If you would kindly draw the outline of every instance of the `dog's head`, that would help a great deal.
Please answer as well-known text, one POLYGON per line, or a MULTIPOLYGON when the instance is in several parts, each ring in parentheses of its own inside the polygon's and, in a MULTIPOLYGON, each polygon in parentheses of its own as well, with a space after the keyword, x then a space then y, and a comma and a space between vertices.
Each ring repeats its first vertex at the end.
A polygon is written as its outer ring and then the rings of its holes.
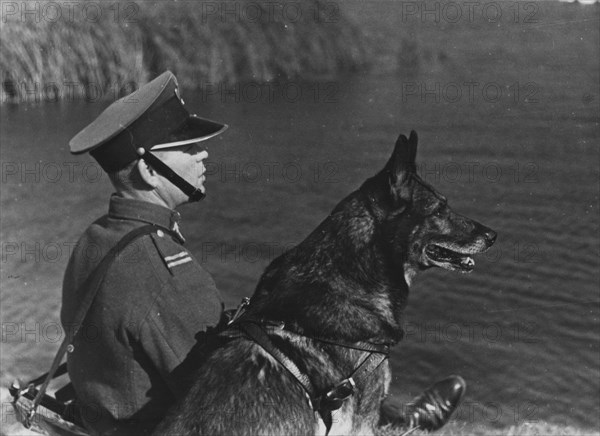
POLYGON ((359 340, 375 337, 399 340, 402 332, 400 318, 408 296, 408 287, 417 271, 435 266, 454 271, 469 272, 474 268, 473 255, 484 251, 492 245, 496 237, 495 232, 472 220, 454 213, 447 204, 447 199, 419 177, 416 172, 417 135, 412 131, 409 139, 401 135, 387 164, 379 173, 365 181, 361 187, 342 200, 322 223, 300 244, 277 258, 268 266, 257 287, 249 311, 252 315, 297 323, 307 332, 319 333, 346 340, 359 340))
POLYGON ((418 176, 416 171, 417 135, 413 130, 408 139, 403 134, 399 136, 392 155, 383 170, 374 177, 366 181, 359 191, 366 197, 374 214, 381 225, 382 237, 378 243, 383 245, 382 249, 392 253, 394 263, 403 268, 406 281, 409 285, 417 271, 431 267, 438 267, 453 271, 470 272, 474 267, 473 255, 487 250, 494 242, 496 238, 495 232, 471 219, 456 213, 450 208, 446 198, 418 176))

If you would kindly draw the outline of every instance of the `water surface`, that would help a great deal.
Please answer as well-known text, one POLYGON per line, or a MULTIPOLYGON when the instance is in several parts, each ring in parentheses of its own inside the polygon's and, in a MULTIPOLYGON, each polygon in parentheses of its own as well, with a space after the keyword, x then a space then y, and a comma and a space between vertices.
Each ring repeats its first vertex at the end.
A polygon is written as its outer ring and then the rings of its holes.
MULTIPOLYGON (((468 276, 434 269, 420 275, 413 286, 406 315, 407 338, 392 352, 393 392, 403 401, 417 394, 434 380, 456 372, 468 380, 468 395, 457 419, 503 426, 537 420, 594 428, 599 428, 599 338, 598 139, 598 54, 586 40, 598 40, 598 28, 584 20, 567 28, 557 28, 563 18, 582 18, 565 5, 561 16, 551 9, 537 27, 499 27, 481 32, 468 28, 393 27, 399 18, 366 8, 358 14, 376 14, 386 24, 391 43, 400 46, 404 37, 415 42, 419 68, 399 69, 395 58, 385 62, 393 67, 318 84, 241 85, 227 93, 211 87, 211 95, 197 91, 184 93, 187 104, 201 114, 231 124, 230 131, 210 142, 209 195, 203 203, 181 207, 187 244, 214 277, 229 307, 251 293, 266 264, 287 247, 299 242, 326 217, 336 203, 384 165, 400 132, 418 131, 420 138, 418 159, 421 175, 446 195, 454 209, 495 229, 500 236, 492 251, 478 258, 475 271, 468 276), (455 99, 453 83, 466 93, 469 82, 497 84, 503 91, 498 99, 479 93, 455 99), (423 99, 419 86, 435 90, 423 99), (514 42, 504 47, 503 36, 514 42)), ((46 370, 59 343, 55 330, 60 304, 60 287, 70 248, 87 225, 106 211, 111 187, 90 158, 69 156, 67 141, 105 107, 106 103, 65 102, 39 105, 3 106, 0 114, 2 237, 1 312, 3 327, 1 364, 3 385, 15 376, 36 375, 46 370)))

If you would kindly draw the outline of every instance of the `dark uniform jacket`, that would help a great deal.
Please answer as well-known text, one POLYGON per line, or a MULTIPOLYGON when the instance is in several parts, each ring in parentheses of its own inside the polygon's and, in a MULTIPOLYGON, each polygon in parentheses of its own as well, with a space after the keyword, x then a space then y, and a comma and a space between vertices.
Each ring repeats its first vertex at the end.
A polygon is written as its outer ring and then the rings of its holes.
MULTIPOLYGON (((185 392, 185 380, 174 374, 196 343, 195 335, 218 323, 223 309, 222 301, 211 277, 183 245, 183 240, 160 230, 139 238, 124 249, 110 266, 81 328, 73 342, 74 347, 68 355, 68 371, 80 403, 84 420, 93 431, 102 434, 147 434, 163 417, 167 407, 185 392)), ((61 320, 66 329, 73 318, 85 289, 78 289, 101 259, 127 232, 149 223, 172 229, 176 224, 179 214, 167 208, 141 201, 126 199, 113 195, 110 202, 109 213, 92 224, 81 237, 71 256, 64 278, 61 320)))

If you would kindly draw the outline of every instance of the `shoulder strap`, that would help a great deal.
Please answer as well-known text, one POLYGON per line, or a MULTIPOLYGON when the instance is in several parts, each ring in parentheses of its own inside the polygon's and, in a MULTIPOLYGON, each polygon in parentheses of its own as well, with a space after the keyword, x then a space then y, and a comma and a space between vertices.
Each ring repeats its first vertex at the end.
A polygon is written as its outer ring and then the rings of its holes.
POLYGON ((104 257, 79 288, 77 294, 84 296, 78 309, 71 323, 65 332, 65 337, 58 350, 55 356, 52 364, 33 402, 29 415, 26 419, 30 423, 35 413, 37 408, 45 393, 50 382, 54 377, 66 352, 67 352, 73 339, 78 332, 96 296, 101 283, 110 265, 122 250, 137 238, 157 230, 161 229, 171 234, 170 230, 152 224, 148 224, 135 229, 124 236, 104 257))

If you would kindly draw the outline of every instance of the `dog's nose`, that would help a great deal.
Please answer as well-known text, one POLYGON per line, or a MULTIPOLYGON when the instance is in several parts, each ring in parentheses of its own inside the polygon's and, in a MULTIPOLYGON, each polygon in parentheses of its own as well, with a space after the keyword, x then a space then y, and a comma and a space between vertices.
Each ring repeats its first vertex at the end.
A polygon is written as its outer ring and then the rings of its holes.
POLYGON ((487 229, 485 232, 485 238, 489 246, 490 245, 491 246, 495 241, 497 237, 497 233, 494 231, 490 229, 487 229))

